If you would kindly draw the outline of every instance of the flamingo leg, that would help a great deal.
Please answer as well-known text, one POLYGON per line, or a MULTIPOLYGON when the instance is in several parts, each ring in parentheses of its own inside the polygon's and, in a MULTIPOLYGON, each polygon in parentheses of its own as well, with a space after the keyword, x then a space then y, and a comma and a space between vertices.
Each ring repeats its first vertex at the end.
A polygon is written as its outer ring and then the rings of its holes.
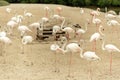
POLYGON ((95 46, 96 48, 96 41, 95 39, 92 46, 94 46, 92 48, 94 52, 96 50, 95 46))
POLYGON ((79 43, 82 36, 80 33, 78 40, 78 44, 79 43))
POLYGON ((46 9, 46 12, 45 16, 48 17, 48 11, 46 9))
POLYGON ((1 50, 0 56, 2 56, 2 42, 0 42, 1 50))
POLYGON ((90 67, 89 72, 89 76, 90 80, 92 80, 92 71, 91 64, 91 60, 89 63, 90 67))
POLYGON ((67 37, 69 43, 69 33, 66 33, 66 37, 67 37))
POLYGON ((24 54, 24 44, 22 44, 22 52, 20 53, 24 54))
POLYGON ((70 59, 69 66, 68 77, 71 77, 71 71, 72 59, 72 52, 70 55, 70 59))
POLYGON ((57 72, 57 68, 56 63, 57 62, 56 58, 57 60, 56 56, 56 52, 54 53, 55 55, 55 72, 57 72))
POLYGON ((112 74, 112 53, 111 51, 110 58, 110 74, 112 74))
POLYGON ((96 24, 96 33, 97 31, 97 22, 96 24))
POLYGON ((94 42, 95 47, 94 48, 95 53, 96 51, 96 39, 94 42))

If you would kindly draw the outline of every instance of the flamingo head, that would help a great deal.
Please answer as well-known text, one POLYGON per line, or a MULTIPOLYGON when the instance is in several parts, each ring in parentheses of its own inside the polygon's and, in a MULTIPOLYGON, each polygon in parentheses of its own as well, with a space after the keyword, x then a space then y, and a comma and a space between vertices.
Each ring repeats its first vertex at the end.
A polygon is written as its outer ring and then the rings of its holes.
POLYGON ((100 11, 100 8, 97 8, 97 11, 100 11))

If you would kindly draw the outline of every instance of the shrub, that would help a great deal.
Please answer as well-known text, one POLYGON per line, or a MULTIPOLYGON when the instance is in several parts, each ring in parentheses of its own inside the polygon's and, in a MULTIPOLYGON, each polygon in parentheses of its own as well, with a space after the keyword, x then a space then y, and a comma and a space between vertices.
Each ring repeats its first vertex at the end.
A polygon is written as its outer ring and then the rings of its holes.
POLYGON ((10 4, 6 1, 2 0, 0 0, 0 6, 5 6, 10 4))

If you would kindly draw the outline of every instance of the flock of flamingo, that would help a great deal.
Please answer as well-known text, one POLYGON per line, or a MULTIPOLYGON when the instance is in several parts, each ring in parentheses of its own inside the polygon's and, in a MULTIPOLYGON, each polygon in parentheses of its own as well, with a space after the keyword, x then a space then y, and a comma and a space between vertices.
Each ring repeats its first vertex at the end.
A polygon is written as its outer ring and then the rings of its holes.
MULTIPOLYGON (((79 53, 81 58, 86 60, 90 62, 88 63, 91 64, 91 61, 101 60, 101 58, 97 55, 96 50, 96 42, 99 38, 100 39, 104 42, 101 45, 102 50, 106 50, 107 51, 111 54, 110 59, 110 74, 112 74, 112 53, 115 52, 120 52, 120 49, 115 46, 116 45, 110 44, 105 44, 106 38, 106 36, 104 32, 103 34, 104 28, 104 27, 102 24, 102 23, 101 19, 97 18, 97 17, 101 15, 100 8, 97 8, 97 10, 94 10, 89 13, 91 17, 91 19, 86 19, 85 28, 86 29, 81 29, 81 27, 75 28, 75 29, 70 26, 65 26, 65 20, 66 20, 65 16, 62 16, 63 7, 56 7, 57 14, 52 14, 54 15, 49 16, 49 13, 53 11, 47 6, 45 6, 44 9, 45 13, 44 17, 41 18, 40 22, 35 22, 31 24, 28 25, 30 26, 23 25, 22 22, 25 21, 26 18, 30 20, 31 17, 35 17, 34 16, 31 12, 28 12, 24 7, 23 10, 24 10, 23 15, 20 15, 16 12, 15 16, 12 16, 10 20, 6 23, 6 25, 0 33, 0 40, 3 45, 10 44, 12 44, 12 40, 8 37, 14 37, 14 28, 18 25, 17 30, 20 34, 19 33, 20 37, 22 46, 22 53, 24 53, 24 45, 34 42, 32 41, 34 40, 32 36, 27 34, 28 32, 36 35, 36 33, 33 33, 32 29, 30 28, 40 29, 38 30, 43 30, 44 28, 44 24, 49 23, 50 21, 50 19, 58 21, 61 21, 61 25, 56 25, 52 26, 53 31, 52 34, 54 37, 55 38, 57 32, 62 31, 66 32, 65 33, 65 36, 62 36, 60 39, 60 43, 61 45, 58 44, 57 41, 52 41, 55 42, 55 43, 50 46, 50 50, 54 52, 56 56, 57 51, 58 52, 60 52, 64 54, 65 55, 66 53, 70 53, 69 70, 68 76, 72 76, 71 74, 72 56, 75 53, 79 53), (89 24, 94 24, 95 26, 96 31, 90 37, 89 41, 91 44, 91 42, 93 43, 92 47, 92 51, 89 50, 84 52, 84 50, 80 43, 83 40, 82 35, 83 37, 86 32, 87 34, 89 24), (77 42, 71 42, 71 34, 74 35, 74 38, 78 37, 77 38, 77 42)), ((116 19, 120 17, 120 15, 116 15, 115 11, 107 11, 107 8, 105 8, 106 11, 105 16, 107 23, 106 23, 107 25, 112 27, 112 29, 114 29, 115 28, 118 36, 118 30, 114 27, 117 26, 119 26, 120 24, 116 19)), ((6 12, 9 14, 7 15, 11 14, 11 13, 13 9, 8 7, 7 9, 6 7, 6 12)), ((83 8, 80 8, 80 15, 83 15, 85 12, 83 8)), ((109 33, 113 34, 113 30, 110 31, 112 32, 109 33)), ((89 79, 92 80, 92 77, 89 79)), ((55 65, 55 69, 57 69, 56 67, 55 65)), ((90 74, 91 76, 91 72, 89 72, 90 74)), ((119 40, 119 35, 118 38, 119 40)), ((56 65, 57 61, 55 64, 56 65)), ((83 44, 85 44, 84 42, 83 44)), ((28 22, 29 24, 29 21, 28 22)), ((3 55, 3 52, 2 53, 3 55)), ((56 59, 55 60, 56 62, 56 59)))

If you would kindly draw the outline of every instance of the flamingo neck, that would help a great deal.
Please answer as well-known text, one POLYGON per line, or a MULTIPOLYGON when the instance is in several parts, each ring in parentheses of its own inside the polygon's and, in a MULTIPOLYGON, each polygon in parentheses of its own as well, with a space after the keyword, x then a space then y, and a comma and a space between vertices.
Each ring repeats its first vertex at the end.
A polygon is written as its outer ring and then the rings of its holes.
POLYGON ((85 27, 85 31, 87 31, 88 22, 87 24, 86 22, 85 27))
POLYGON ((101 30, 102 26, 100 26, 99 28, 99 32, 103 37, 104 35, 101 30))
POLYGON ((63 18, 63 21, 61 25, 61 31, 63 28, 63 26, 65 22, 65 18, 63 18))

